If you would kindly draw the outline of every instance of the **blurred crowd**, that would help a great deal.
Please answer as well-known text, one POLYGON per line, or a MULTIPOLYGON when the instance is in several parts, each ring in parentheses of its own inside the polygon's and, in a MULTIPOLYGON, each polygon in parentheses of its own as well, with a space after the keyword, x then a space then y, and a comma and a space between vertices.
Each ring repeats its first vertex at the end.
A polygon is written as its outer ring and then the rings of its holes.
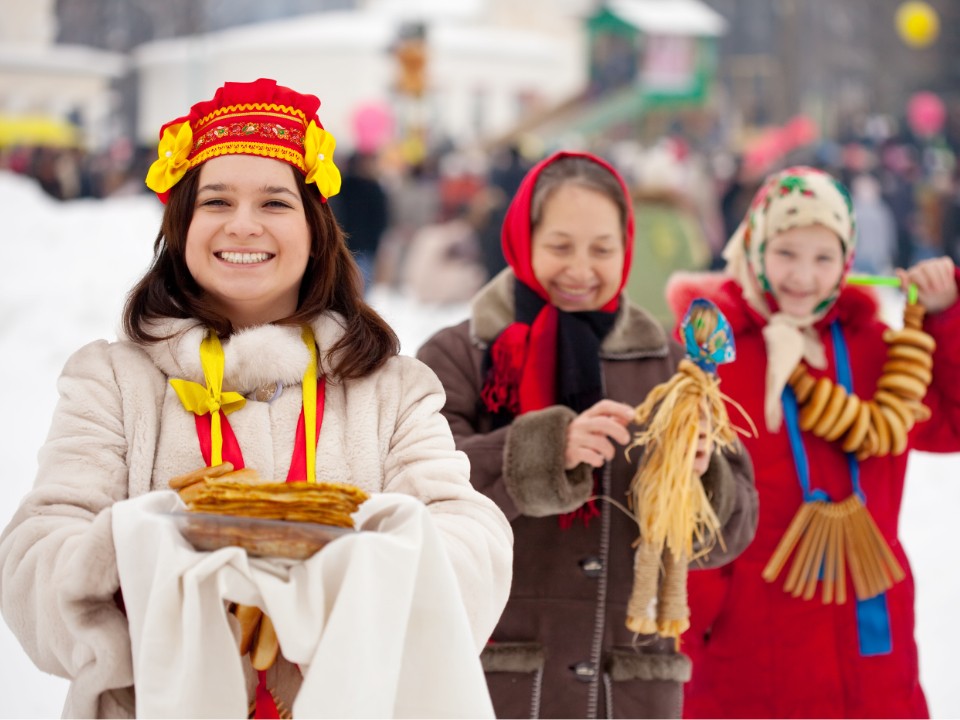
MULTIPOLYGON (((673 322, 662 295, 666 278, 676 270, 700 271, 722 267, 721 250, 741 219, 763 175, 782 167, 801 162, 828 170, 850 188, 860 234, 854 271, 882 275, 925 258, 945 254, 960 262, 960 172, 955 151, 942 136, 922 138, 910 133, 877 132, 875 128, 839 141, 818 139, 758 166, 726 148, 706 147, 676 131, 647 144, 625 140, 590 149, 608 158, 632 184, 638 233, 628 294, 667 324, 673 322)), ((342 192, 331 201, 369 285, 381 284, 411 295, 421 303, 465 303, 489 279, 506 266, 500 247, 500 227, 507 207, 524 174, 540 156, 510 145, 483 151, 445 148, 415 162, 401 161, 389 153, 355 152, 339 160, 344 183, 342 192)), ((74 148, 20 147, 0 149, 0 169, 32 177, 50 196, 65 201, 146 192, 143 178, 156 150, 119 141, 100 153, 74 148)))
POLYGON ((146 171, 156 154, 156 148, 137 148, 129 139, 119 139, 105 150, 94 152, 78 147, 26 146, 0 147, 0 169, 33 178, 48 195, 56 199, 65 201, 88 198, 103 198, 146 191, 143 181, 146 171))

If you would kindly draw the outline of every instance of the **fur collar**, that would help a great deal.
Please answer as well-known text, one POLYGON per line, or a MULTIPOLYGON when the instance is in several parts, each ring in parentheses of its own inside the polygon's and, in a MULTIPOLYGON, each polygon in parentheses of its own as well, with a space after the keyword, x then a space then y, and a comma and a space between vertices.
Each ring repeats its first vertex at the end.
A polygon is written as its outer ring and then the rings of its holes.
MULTIPOLYGON (((662 356, 667 355, 667 335, 663 327, 646 311, 629 301, 626 294, 622 294, 615 324, 601 346, 601 356, 610 359, 628 359, 633 357, 662 356)), ((485 349, 515 318, 514 292, 515 274, 508 268, 499 273, 478 292, 471 305, 470 334, 474 343, 485 349)))
MULTIPOLYGON (((260 386, 278 381, 287 386, 300 384, 309 359, 309 351, 302 341, 299 327, 268 324, 244 329, 222 341, 224 356, 224 389, 248 394, 260 386)), ((203 384, 204 380, 200 361, 199 346, 207 330, 190 319, 168 319, 155 324, 152 329, 163 335, 173 335, 168 340, 142 346, 144 351, 167 377, 186 379, 203 384)), ((322 364, 333 344, 344 335, 344 321, 338 314, 331 313, 318 316, 311 324, 319 350, 318 355, 322 364)))
MULTIPOLYGON (((678 323, 692 300, 697 297, 706 297, 714 301, 726 317, 734 333, 753 327, 762 327, 766 322, 744 299, 739 284, 723 272, 679 272, 672 275, 666 287, 666 298, 678 323)), ((875 292, 869 287, 844 285, 834 306, 817 322, 816 327, 821 328, 838 318, 843 325, 858 325, 879 318, 879 303, 875 292)))

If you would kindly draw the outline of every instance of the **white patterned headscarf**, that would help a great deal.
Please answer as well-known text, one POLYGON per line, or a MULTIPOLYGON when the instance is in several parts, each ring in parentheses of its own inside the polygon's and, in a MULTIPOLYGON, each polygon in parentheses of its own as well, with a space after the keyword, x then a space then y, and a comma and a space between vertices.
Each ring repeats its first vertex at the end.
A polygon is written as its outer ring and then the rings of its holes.
POLYGON ((826 314, 836 300, 853 260, 856 238, 855 222, 849 193, 841 183, 825 172, 807 166, 795 166, 771 175, 757 192, 745 217, 725 248, 726 272, 738 282, 746 300, 767 322, 763 330, 768 362, 765 395, 765 420, 769 431, 778 430, 782 420, 781 393, 798 362, 804 360, 814 368, 826 367, 825 352, 813 325, 826 314), (778 311, 765 271, 765 251, 770 240, 786 230, 820 224, 832 230, 840 240, 845 262, 844 272, 830 296, 820 303, 808 317, 798 318, 778 311))

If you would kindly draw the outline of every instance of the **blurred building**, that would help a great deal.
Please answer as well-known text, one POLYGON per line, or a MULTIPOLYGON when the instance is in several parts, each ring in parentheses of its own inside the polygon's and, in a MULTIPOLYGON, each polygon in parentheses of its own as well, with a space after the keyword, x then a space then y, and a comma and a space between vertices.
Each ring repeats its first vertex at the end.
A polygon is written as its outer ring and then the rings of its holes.
POLYGON ((668 132, 679 120, 696 122, 709 108, 718 65, 717 39, 726 32, 727 20, 700 0, 608 0, 596 3, 593 10, 584 20, 583 31, 586 37, 585 63, 588 70, 587 82, 574 96, 538 115, 529 116, 494 143, 520 143, 524 137, 535 136, 543 145, 592 146, 623 140, 652 141, 668 132))
POLYGON ((929 90, 941 96, 951 111, 954 143, 960 142, 960 4, 954 0, 927 0, 939 18, 939 35, 926 46, 909 45, 898 33, 895 17, 904 0, 599 0, 587 22, 589 82, 583 93, 514 129, 511 139, 532 131, 560 142, 636 138, 645 142, 679 128, 684 134, 738 151, 775 127, 788 136, 794 126, 814 127, 819 136, 839 140, 868 134, 872 117, 883 116, 891 119, 890 133, 904 129, 907 102, 918 90, 929 90))
MULTIPOLYGON (((866 115, 879 113, 901 118, 909 95, 923 88, 943 96, 956 124, 960 108, 960 4, 954 0, 927 0, 940 17, 940 37, 927 47, 908 47, 896 33, 894 16, 901 0, 450 0, 0 0, 0 112, 32 108, 76 121, 95 145, 121 135, 152 144, 158 126, 227 80, 273 76, 297 88, 315 92, 325 102, 321 112, 347 146, 351 144, 358 107, 387 111, 399 132, 428 128, 433 144, 460 144, 507 137, 539 124, 563 142, 562 124, 543 124, 564 115, 583 132, 621 132, 642 137, 670 130, 669 114, 649 112, 657 105, 651 83, 674 84, 693 63, 695 84, 687 107, 707 108, 723 128, 698 127, 726 141, 752 128, 783 124, 799 114, 812 119, 825 137, 855 133, 866 115), (411 28, 423 30, 421 45, 408 52, 401 47, 411 28), (638 73, 647 90, 625 92, 637 86, 638 73), (399 77, 404 57, 411 72, 399 77)), ((687 128, 701 119, 674 102, 670 108, 687 128)))
POLYGON ((461 144, 512 125, 527 111, 554 103, 583 83, 582 38, 575 12, 586 0, 459 0, 453 3, 434 0, 277 0, 269 3, 235 0, 57 0, 57 13, 61 20, 60 42, 80 42, 130 53, 133 70, 123 92, 128 102, 124 114, 137 141, 153 143, 159 124, 183 112, 192 103, 210 96, 223 81, 273 77, 284 84, 319 95, 323 103, 320 116, 346 146, 353 145, 353 115, 360 108, 387 108, 401 133, 408 127, 429 128, 434 144, 461 144), (414 98, 398 84, 398 43, 410 27, 424 27, 423 93, 414 98))
POLYGON ((724 110, 738 127, 780 125, 800 113, 815 120, 825 136, 837 138, 858 133, 867 115, 886 114, 902 123, 909 96, 919 90, 933 90, 956 108, 960 102, 960 4, 953 0, 926 0, 939 16, 939 37, 926 47, 911 47, 898 35, 894 16, 904 0, 703 0, 727 20, 729 29, 719 45, 721 83, 724 90, 724 110))
POLYGON ((0 0, 0 149, 11 146, 38 144, 61 147, 103 143, 123 129, 115 125, 114 114, 118 100, 113 83, 126 74, 127 63, 124 55, 84 45, 55 43, 57 32, 53 0, 0 0))

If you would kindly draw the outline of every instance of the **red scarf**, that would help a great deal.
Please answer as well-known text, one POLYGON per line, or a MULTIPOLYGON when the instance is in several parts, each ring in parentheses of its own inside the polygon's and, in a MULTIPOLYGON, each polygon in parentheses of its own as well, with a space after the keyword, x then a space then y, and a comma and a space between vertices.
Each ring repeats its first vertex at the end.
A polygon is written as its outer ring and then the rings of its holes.
MULTIPOLYGON (((625 251, 623 272, 617 293, 597 312, 615 314, 619 307, 619 295, 628 278, 633 251, 634 225, 631 197, 624 180, 609 163, 589 153, 557 152, 534 166, 524 178, 507 211, 501 236, 503 253, 518 282, 536 294, 544 303, 531 322, 522 321, 519 316, 498 335, 490 349, 489 359, 490 365, 481 394, 485 407, 492 413, 505 411, 514 416, 548 407, 557 403, 557 361, 558 329, 561 323, 561 311, 550 302, 549 294, 536 278, 532 266, 531 204, 537 180, 544 169, 559 159, 569 157, 585 158, 603 167, 615 177, 622 189, 627 210, 624 232, 625 251)), ((580 362, 600 363, 599 356, 594 352, 591 357, 576 360, 580 362)), ((561 516, 561 525, 568 525, 569 516, 561 516)), ((588 516, 597 511, 592 507, 586 510, 588 516)), ((579 412, 587 408, 573 408, 579 412)))
MULTIPOLYGON (((296 430, 295 444, 286 482, 298 482, 306 480, 306 455, 305 420, 302 407, 296 430)), ((220 415, 222 439, 222 458, 224 462, 230 462, 236 471, 245 467, 241 450, 224 411, 219 411, 220 415)), ((204 462, 209 466, 211 462, 212 451, 211 432, 211 415, 194 415, 200 449, 204 462)), ((317 383, 317 417, 315 442, 318 442, 323 418, 325 395, 325 377, 320 377, 317 383)))

